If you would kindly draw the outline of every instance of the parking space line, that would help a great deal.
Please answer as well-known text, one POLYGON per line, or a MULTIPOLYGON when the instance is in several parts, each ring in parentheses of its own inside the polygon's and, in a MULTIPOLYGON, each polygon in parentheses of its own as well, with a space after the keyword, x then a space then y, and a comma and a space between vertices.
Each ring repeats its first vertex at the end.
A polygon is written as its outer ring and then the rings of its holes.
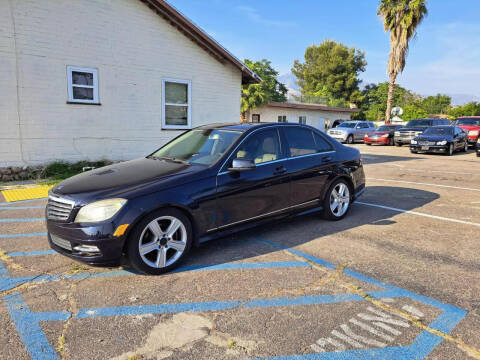
POLYGON ((454 186, 447 185, 435 184, 419 182, 408 181, 398 180, 385 179, 375 178, 367 178, 367 180, 381 181, 390 182, 401 183, 419 185, 423 185, 437 187, 450 188, 455 189, 472 191, 476 191, 480 192, 480 189, 471 188, 454 186))
POLYGON ((421 216, 434 219, 439 220, 458 223, 480 227, 480 223, 476 223, 457 219, 449 218, 433 215, 418 212, 414 211, 396 208, 382 205, 362 202, 356 201, 355 204, 356 204, 373 207, 380 208, 387 210, 414 215, 421 216))
POLYGON ((60 254, 53 250, 37 250, 39 251, 20 252, 11 252, 6 254, 7 256, 12 257, 21 257, 32 256, 47 255, 51 255, 60 254))
POLYGON ((47 233, 15 233, 13 234, 0 234, 0 239, 12 238, 23 237, 30 237, 43 236, 47 236, 47 233))
POLYGON ((27 222, 34 222, 45 221, 45 218, 41 217, 43 218, 4 218, 0 219, 0 223, 10 223, 27 222))

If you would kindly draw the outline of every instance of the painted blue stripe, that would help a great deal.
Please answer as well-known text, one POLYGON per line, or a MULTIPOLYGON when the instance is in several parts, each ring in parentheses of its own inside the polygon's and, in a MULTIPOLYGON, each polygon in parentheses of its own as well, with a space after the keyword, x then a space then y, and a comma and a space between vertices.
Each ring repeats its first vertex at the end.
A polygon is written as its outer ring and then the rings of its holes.
POLYGON ((10 294, 2 298, 7 309, 26 348, 33 360, 56 360, 58 357, 55 351, 48 341, 44 333, 36 321, 28 306, 18 292, 10 294))
POLYGON ((0 206, 6 206, 13 205, 21 203, 27 203, 41 201, 49 199, 47 198, 38 198, 38 199, 20 200, 21 201, 6 202, 0 203, 0 206))
POLYGON ((76 317, 81 319, 84 318, 96 317, 117 316, 129 315, 152 314, 174 313, 185 312, 192 312, 215 311, 231 309, 237 307, 241 304, 241 301, 221 301, 219 302, 185 303, 152 305, 136 306, 131 306, 111 307, 101 308, 81 309, 76 317))
POLYGON ((7 256, 12 257, 17 257, 32 256, 45 255, 49 255, 58 254, 56 251, 52 250, 37 250, 39 251, 20 252, 15 252, 7 253, 7 256))
POLYGON ((46 219, 42 217, 43 218, 10 218, 0 219, 0 223, 8 223, 25 222, 34 222, 43 221, 46 219))
POLYGON ((296 261, 285 261, 283 262, 258 262, 236 263, 230 263, 210 265, 197 265, 191 266, 181 267, 173 271, 174 272, 192 271, 199 270, 224 270, 247 269, 265 269, 272 268, 295 267, 307 267, 311 266, 306 262, 296 261))
POLYGON ((259 237, 255 237, 254 239, 260 242, 266 243, 280 249, 285 250, 293 254, 303 257, 308 260, 321 265, 329 268, 335 270, 335 265, 327 261, 317 258, 313 256, 282 245, 278 243, 267 240, 259 237))
POLYGON ((5 238, 11 238, 26 237, 45 236, 48 234, 46 233, 20 233, 18 234, 0 234, 0 239, 5 238))
POLYGON ((0 211, 7 210, 21 210, 38 209, 45 209, 45 206, 21 206, 9 207, 3 206, 5 207, 0 207, 0 211))

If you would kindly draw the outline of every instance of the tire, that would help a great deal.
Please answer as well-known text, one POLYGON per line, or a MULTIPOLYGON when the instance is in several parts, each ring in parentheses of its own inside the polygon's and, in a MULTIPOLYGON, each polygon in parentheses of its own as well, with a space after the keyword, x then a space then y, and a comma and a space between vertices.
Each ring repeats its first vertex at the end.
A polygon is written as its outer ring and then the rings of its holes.
POLYGON ((414 150, 411 150, 412 155, 413 154, 417 154, 418 152, 414 150))
POLYGON ((452 156, 454 152, 454 149, 453 144, 449 144, 448 151, 446 153, 447 156, 452 156))
POLYGON ((367 146, 371 146, 373 144, 369 143, 366 143, 367 146))
POLYGON ((127 256, 132 266, 140 272, 152 275, 158 275, 172 270, 178 266, 184 259, 188 253, 193 243, 193 234, 191 222, 182 212, 177 209, 171 208, 166 208, 154 212, 146 216, 135 228, 128 238, 127 249, 127 256), (167 231, 170 226, 175 226, 176 230, 169 233, 167 231), (151 245, 144 248, 143 254, 140 253, 140 246, 151 245))
POLYGON ((461 150, 466 153, 467 151, 468 153, 468 142, 465 142, 464 148, 461 150))
POLYGON ((397 142, 395 142, 395 146, 400 147, 403 145, 397 142))
POLYGON ((328 220, 337 221, 343 219, 348 213, 350 209, 352 201, 352 194, 353 192, 350 186, 345 179, 339 179, 334 182, 330 187, 325 196, 323 203, 323 217, 328 220), (342 200, 339 204, 338 201, 341 196, 342 200), (334 205, 335 200, 337 200, 337 206, 334 205))
POLYGON ((346 143, 349 144, 353 144, 354 142, 354 140, 353 135, 349 135, 346 140, 346 143))

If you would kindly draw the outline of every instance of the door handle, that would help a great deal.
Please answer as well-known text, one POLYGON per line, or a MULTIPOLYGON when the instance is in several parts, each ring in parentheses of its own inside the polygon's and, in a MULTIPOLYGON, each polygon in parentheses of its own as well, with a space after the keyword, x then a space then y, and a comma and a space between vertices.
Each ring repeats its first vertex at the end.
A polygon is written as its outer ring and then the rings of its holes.
POLYGON ((274 174, 275 175, 279 175, 285 173, 287 171, 285 167, 284 166, 280 166, 276 168, 275 167, 274 174))
POLYGON ((324 156, 321 158, 322 162, 330 162, 332 159, 332 157, 330 156, 324 156))

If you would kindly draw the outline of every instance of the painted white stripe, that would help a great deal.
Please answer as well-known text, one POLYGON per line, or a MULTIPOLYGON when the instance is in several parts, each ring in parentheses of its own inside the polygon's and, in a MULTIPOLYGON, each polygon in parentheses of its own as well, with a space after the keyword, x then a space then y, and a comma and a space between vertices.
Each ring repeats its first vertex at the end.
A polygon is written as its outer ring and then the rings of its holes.
POLYGON ((373 178, 367 178, 367 180, 381 181, 390 182, 401 183, 418 185, 422 185, 438 187, 448 188, 464 190, 472 191, 476 191, 480 192, 480 189, 453 186, 447 185, 436 184, 417 182, 410 181, 396 180, 387 179, 373 178))
POLYGON ((349 344, 354 347, 360 349, 364 348, 366 347, 362 344, 339 332, 337 330, 333 330, 331 333, 335 336, 349 344))
POLYGON ((401 332, 396 329, 393 328, 388 325, 385 324, 380 322, 373 322, 373 324, 393 334, 397 336, 402 334, 401 333, 401 332))
POLYGON ((339 326, 344 332, 346 335, 360 342, 362 342, 368 345, 370 345, 380 347, 385 347, 387 344, 374 339, 368 338, 357 334, 353 332, 347 324, 343 324, 339 326))
POLYGON ((335 347, 335 351, 345 351, 346 349, 345 345, 329 337, 330 338, 321 338, 317 340, 316 344, 312 345, 312 349, 314 345, 318 348, 320 348, 320 351, 317 350, 317 352, 325 352, 326 350, 327 345, 331 344, 335 347))
POLYGON ((408 312, 412 315, 418 318, 422 318, 424 315, 420 310, 413 306, 409 305, 406 305, 402 307, 402 309, 408 312))
POLYGON ((462 220, 455 219, 437 216, 418 212, 390 207, 376 204, 361 202, 356 201, 355 204, 380 208, 397 212, 426 217, 439 220, 458 223, 475 226, 480 227, 480 223, 475 223, 462 220))
POLYGON ((394 338, 380 331, 379 331, 372 327, 364 323, 359 321, 354 318, 353 318, 349 320, 349 321, 354 324, 367 331, 384 339, 385 340, 390 342, 394 340, 394 338))

